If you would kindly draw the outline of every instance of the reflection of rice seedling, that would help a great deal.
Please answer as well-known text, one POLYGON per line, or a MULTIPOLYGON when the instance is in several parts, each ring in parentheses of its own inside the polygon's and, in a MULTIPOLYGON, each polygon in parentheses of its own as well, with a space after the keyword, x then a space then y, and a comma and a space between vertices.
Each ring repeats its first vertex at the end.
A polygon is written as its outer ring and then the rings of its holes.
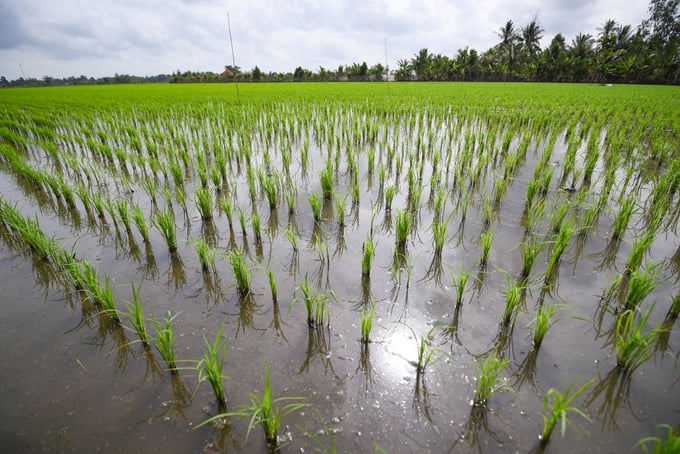
POLYGON ((346 204, 347 196, 340 197, 336 195, 335 198, 335 207, 336 215, 338 219, 338 224, 341 228, 345 226, 345 220, 346 204))
POLYGON ((563 394, 553 388, 549 389, 544 397, 543 406, 543 429, 540 438, 540 442, 543 446, 547 444, 554 428, 558 421, 560 422, 561 434, 564 437, 567 425, 571 423, 568 413, 573 412, 590 421, 590 418, 579 408, 572 406, 573 401, 580 396, 587 388, 591 386, 595 379, 595 377, 571 394, 572 388, 577 384, 574 382, 567 387, 563 394))
POLYGON ((152 218, 152 223, 156 228, 165 240, 170 252, 173 253, 177 251, 177 247, 176 228, 173 213, 167 210, 157 212, 155 218, 152 218))
POLYGON ((232 268, 236 283, 237 288, 241 294, 247 294, 250 290, 250 285, 252 277, 245 262, 243 255, 239 250, 228 253, 226 257, 232 268))
POLYGON ((462 306, 463 300, 463 296, 466 286, 471 274, 470 272, 465 270, 464 263, 460 274, 451 276, 453 281, 454 288, 456 289, 456 307, 462 306))
POLYGON ((333 168, 330 159, 319 173, 320 182, 324 200, 331 200, 333 195, 333 168))
POLYGON ((375 300, 372 305, 371 310, 364 309, 361 313, 361 342, 364 344, 368 344, 370 341, 370 335, 372 328, 376 305, 375 300))
POLYGON ((395 230, 397 238, 397 244, 403 247, 406 243, 410 230, 412 223, 411 215, 408 210, 400 211, 402 210, 397 210, 397 214, 395 220, 395 230))
POLYGON ((494 394, 504 391, 512 391, 512 389, 500 376, 507 365, 511 361, 508 359, 502 360, 494 356, 488 355, 482 363, 478 360, 475 364, 476 382, 476 387, 473 400, 475 406, 484 406, 494 394))
POLYGON ((225 407, 225 397, 223 385, 223 378, 226 378, 222 372, 226 355, 229 348, 229 344, 228 340, 222 340, 222 335, 224 324, 222 324, 219 329, 214 342, 211 345, 204 336, 204 341, 206 349, 203 358, 198 365, 199 375, 198 379, 199 383, 207 380, 210 384, 220 407, 225 407))
POLYGON ((671 306, 668 313, 668 317, 672 319, 677 319, 680 314, 680 291, 678 291, 672 301, 671 306))
POLYGON ((146 328, 142 304, 139 295, 142 283, 140 282, 139 286, 135 286, 133 282, 131 285, 133 297, 133 302, 126 301, 126 305, 128 309, 129 317, 131 323, 145 348, 149 345, 149 339, 146 328))
POLYGON ((270 268, 271 269, 267 269, 267 274, 273 301, 276 303, 278 299, 278 289, 274 271, 270 268))
POLYGON ((617 361, 617 367, 626 371, 632 371, 641 365, 653 354, 654 342, 660 331, 658 324, 648 332, 643 333, 643 329, 652 311, 653 305, 635 321, 635 312, 632 310, 627 310, 619 314, 616 325, 616 341, 615 346, 617 361))
POLYGON ((486 268, 487 264, 493 239, 494 229, 491 229, 486 231, 481 234, 479 242, 482 249, 482 253, 479 262, 481 268, 486 268))
POLYGON ((372 260, 375 254, 374 245, 370 237, 364 241, 362 248, 362 276, 366 277, 370 276, 371 268, 372 264, 372 260))
POLYGON ((149 243, 149 239, 148 226, 147 226, 144 214, 142 210, 139 206, 135 205, 132 212, 132 218, 138 229, 143 239, 144 243, 149 243))
POLYGON ((321 201, 316 194, 311 194, 308 199, 310 206, 312 210, 313 218, 315 223, 319 223, 321 219, 321 201))
POLYGON ((645 454, 670 454, 680 452, 680 434, 676 433, 670 425, 664 424, 660 424, 656 426, 657 434, 660 429, 667 430, 666 438, 662 439, 660 435, 641 438, 634 447, 635 448, 641 446, 645 454), (651 450, 648 446, 648 443, 651 447, 651 450))
POLYGON ((175 354, 174 337, 172 324, 173 320, 180 314, 171 315, 168 311, 168 317, 162 320, 165 322, 164 326, 154 317, 152 320, 156 330, 156 348, 160 355, 166 363, 170 372, 174 374, 177 370, 175 354))
POLYGON ((212 219, 212 211, 214 202, 214 198, 211 189, 204 187, 197 188, 194 193, 195 201, 198 210, 201 217, 204 221, 208 221, 212 219))

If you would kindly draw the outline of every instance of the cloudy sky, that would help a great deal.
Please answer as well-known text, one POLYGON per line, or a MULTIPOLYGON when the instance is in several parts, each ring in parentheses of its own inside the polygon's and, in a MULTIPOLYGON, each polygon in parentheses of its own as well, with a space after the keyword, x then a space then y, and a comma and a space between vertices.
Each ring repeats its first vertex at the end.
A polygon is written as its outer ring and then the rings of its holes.
POLYGON ((496 33, 509 18, 519 27, 528 24, 535 16, 544 31, 543 48, 558 31, 569 41, 579 32, 597 35, 597 28, 610 18, 624 24, 639 25, 647 16, 648 0, 269 0, 0 0, 0 75, 8 78, 53 76, 60 77, 84 75, 98 77, 115 74, 152 75, 186 70, 218 72, 231 61, 227 23, 229 13, 237 65, 247 71, 257 65, 264 71, 292 72, 297 65, 317 72, 320 66, 334 70, 338 66, 365 61, 370 65, 385 62, 385 40, 390 67, 395 67, 397 59, 409 59, 422 47, 433 53, 452 56, 461 48, 468 46, 483 51, 499 42, 496 33))

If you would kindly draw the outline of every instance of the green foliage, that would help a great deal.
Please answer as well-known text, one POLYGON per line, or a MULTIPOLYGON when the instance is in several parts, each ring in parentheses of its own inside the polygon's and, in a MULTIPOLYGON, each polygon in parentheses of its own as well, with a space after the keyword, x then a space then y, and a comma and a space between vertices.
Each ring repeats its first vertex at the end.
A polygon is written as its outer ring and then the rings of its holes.
POLYGON ((155 346, 160 355, 167 365, 169 370, 173 373, 177 372, 177 367, 175 354, 174 335, 172 323, 179 314, 172 315, 170 311, 168 311, 167 317, 163 319, 164 324, 154 317, 152 320, 156 330, 156 342, 155 346))
POLYGON ((128 309, 129 317, 131 323, 140 340, 146 348, 149 344, 149 337, 146 328, 146 320, 144 316, 141 300, 139 293, 142 283, 136 286, 132 282, 131 286, 133 297, 133 302, 126 301, 126 305, 128 309))
POLYGON ((361 313, 361 342, 364 344, 368 344, 370 341, 370 334, 372 330, 374 315, 375 317, 376 302, 375 304, 375 300, 371 306, 370 311, 365 308, 361 313))
POLYGON ((403 211, 397 210, 395 221, 395 229, 397 240, 397 244, 401 246, 405 245, 409 235, 411 227, 412 221, 410 213, 408 210, 403 211))
POLYGON ((634 311, 629 309, 619 314, 616 325, 616 334, 615 347, 617 362, 617 367, 626 371, 632 371, 641 365, 652 356, 654 349, 655 341, 661 329, 658 325, 646 332, 642 332, 651 314, 653 306, 637 317, 634 311))
POLYGON ((245 262, 243 254, 240 251, 236 250, 235 251, 229 252, 226 257, 232 268, 238 291, 243 295, 244 295, 250 292, 250 287, 252 276, 245 262))
POLYGON ((224 324, 222 324, 212 344, 204 337, 205 350, 203 358, 198 364, 199 376, 198 382, 208 381, 212 388, 218 403, 225 404, 225 396, 223 384, 223 379, 226 378, 223 374, 223 369, 226 356, 229 346, 228 340, 223 340, 222 336, 224 324))
POLYGON ((640 446, 646 454, 675 454, 680 452, 680 435, 670 425, 664 424, 656 425, 657 434, 663 430, 667 431, 664 439, 663 435, 660 435, 645 437, 639 440, 635 447, 640 446))
POLYGON ((174 217, 172 212, 166 210, 157 212, 156 216, 151 219, 153 224, 165 240, 169 250, 172 253, 177 251, 177 242, 176 229, 174 217))

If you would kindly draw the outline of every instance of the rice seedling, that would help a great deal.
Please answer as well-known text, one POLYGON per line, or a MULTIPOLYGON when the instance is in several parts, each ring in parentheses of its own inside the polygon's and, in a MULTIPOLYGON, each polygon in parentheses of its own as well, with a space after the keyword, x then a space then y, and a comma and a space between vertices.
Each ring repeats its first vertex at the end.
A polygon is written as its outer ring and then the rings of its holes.
POLYGON ((208 381, 212 388, 219 406, 222 410, 226 405, 226 401, 223 384, 223 379, 228 378, 223 375, 223 369, 226 356, 229 346, 229 341, 226 339, 222 339, 224 324, 222 324, 216 335, 214 342, 211 344, 205 337, 203 338, 206 349, 202 359, 198 364, 197 368, 199 372, 198 382, 208 381))
POLYGON ((246 214, 244 210, 239 207, 237 209, 238 213, 237 213, 241 229, 242 235, 244 238, 247 236, 246 223, 246 214))
POLYGON ((365 345, 370 342, 370 334, 372 330, 373 321, 375 313, 376 304, 374 300, 370 310, 370 311, 364 308, 361 313, 361 343, 365 345))
POLYGON ((569 200, 562 200, 558 206, 553 206, 550 214, 549 219, 550 229, 553 234, 559 233, 561 229, 565 219, 571 207, 569 200))
POLYGON ((315 194, 311 194, 308 199, 312 211, 314 222, 318 224, 321 220, 321 201, 319 197, 315 194))
POLYGON ((125 303, 128 309, 129 320, 132 325, 142 344, 146 349, 149 345, 149 337, 146 328, 146 320, 144 316, 143 309, 140 296, 139 295, 142 283, 136 286, 132 282, 131 286, 133 298, 133 302, 127 301, 125 303))
POLYGON ((276 303, 278 300, 278 288, 274 271, 270 267, 267 271, 268 280, 271 292, 273 302, 276 303))
POLYGON ((552 304, 548 306, 542 304, 537 308, 536 316, 533 321, 534 325, 533 348, 538 349, 542 342, 550 327, 554 325, 555 321, 553 317, 557 312, 566 308, 567 306, 560 304, 552 304))
POLYGON ((614 222, 612 233, 612 237, 614 240, 618 240, 622 238, 629 223, 632 217, 634 209, 635 200, 632 195, 621 202, 620 210, 614 222))
POLYGON ((269 205, 270 210, 276 210, 279 187, 279 181, 278 176, 279 175, 275 174, 270 177, 265 177, 261 182, 262 189, 266 195, 269 205))
POLYGON ((375 255, 375 250, 374 245, 372 240, 369 236, 364 242, 362 248, 362 276, 369 277, 371 272, 372 261, 375 255))
POLYGON ((335 197, 335 206, 336 216, 338 220, 338 224, 341 228, 345 226, 345 222, 346 204, 347 196, 339 197, 337 194, 335 197))
POLYGON ((525 241, 522 247, 522 252, 521 256, 522 260, 522 269, 520 275, 520 281, 527 282, 532 269, 535 263, 537 257, 545 246, 544 242, 538 240, 535 236, 531 236, 527 241, 525 241))
POLYGON ((512 387, 506 383, 506 380, 500 377, 506 366, 510 363, 509 359, 502 360, 495 356, 487 355, 483 362, 479 360, 474 364, 475 369, 476 385, 473 400, 474 406, 484 406, 492 396, 499 392, 508 391, 514 392, 512 387))
POLYGON ((668 312, 668 316, 672 319, 677 319, 680 314, 680 291, 678 291, 674 297, 671 304, 670 308, 668 312))
POLYGON ((289 213, 294 213, 297 202, 297 189, 293 187, 289 187, 285 192, 285 197, 288 210, 289 213))
POLYGON ((628 283, 628 289, 624 305, 625 309, 635 309, 639 307, 640 302, 661 283, 656 279, 659 272, 659 265, 649 265, 641 272, 637 270, 631 273, 628 283))
POLYGON ((212 212, 214 203, 214 198, 212 192, 212 190, 206 187, 200 187, 194 191, 194 195, 196 206, 203 221, 208 221, 212 220, 213 216, 212 212))
POLYGON ((254 211, 251 215, 251 224, 252 226, 255 239, 256 242, 261 242, 261 227, 259 215, 255 212, 254 211))
POLYGON ((435 254, 441 254, 446 240, 448 228, 448 223, 434 220, 432 227, 433 234, 434 250, 435 254))
POLYGON ((298 252, 298 246, 297 235, 293 229, 289 227, 284 233, 284 237, 289 241, 292 247, 294 252, 298 252))
POLYGON ((220 197, 219 204, 220 208, 227 217, 228 225, 230 230, 233 230, 233 204, 232 200, 230 196, 225 194, 221 199, 220 197))
POLYGON ((172 323, 179 314, 180 313, 173 315, 168 311, 167 317, 163 319, 164 324, 154 317, 152 319, 156 332, 155 346, 160 355, 167 365, 169 371, 173 374, 177 374, 177 367, 175 354, 174 335, 172 323))
POLYGON ((149 235, 148 228, 144 214, 142 210, 139 206, 135 205, 132 211, 132 218, 145 244, 149 244, 149 235))
POLYGON ((320 327, 324 325, 324 318, 326 318, 328 324, 330 321, 329 310, 327 306, 327 301, 329 296, 328 292, 319 293, 310 288, 307 273, 303 283, 302 281, 294 294, 293 301, 289 308, 289 313, 297 300, 297 290, 302 291, 302 298, 307 314, 307 322, 309 327, 320 327))
POLYGON ((405 246, 411 228, 412 222, 411 213, 407 210, 402 211, 398 209, 395 220, 395 231, 397 239, 397 244, 401 247, 405 246))
POLYGON ((479 243, 482 249, 482 253, 479 260, 479 265, 481 269, 485 269, 488 265, 488 261, 493 239, 494 229, 490 229, 482 233, 480 237, 479 243))
POLYGON ((657 435, 662 430, 666 431, 665 439, 660 435, 645 437, 639 440, 633 448, 641 447, 645 454, 671 454, 680 452, 680 435, 670 425, 664 424, 660 424, 656 426, 657 435))
POLYGON ((152 224, 159 232, 166 242, 170 253, 175 253, 177 250, 177 236, 174 216, 172 212, 167 210, 158 211, 152 219, 152 224))
POLYGON ((396 186, 392 185, 391 185, 386 188, 384 192, 385 204, 385 210, 387 211, 391 211, 392 205, 392 203, 397 191, 396 186))
POLYGON ((507 326, 509 325, 514 326, 516 319, 519 314, 519 310, 522 304, 522 294, 524 290, 520 282, 515 281, 511 283, 508 278, 506 285, 506 302, 503 313, 502 319, 502 323, 507 326))
POLYGON ((653 242, 655 233, 654 231, 648 231, 641 237, 636 239, 633 244, 629 253, 625 268, 625 272, 629 275, 638 270, 647 251, 653 242))
POLYGON ((333 169, 331 161, 327 161, 327 162, 323 169, 319 173, 320 182, 323 196, 324 200, 332 200, 333 194, 333 169))
POLYGON ((201 267, 202 271, 206 273, 212 269, 213 273, 217 271, 215 252, 212 248, 208 246, 204 239, 201 238, 194 240, 193 245, 197 253, 201 267))
POLYGON ((463 263, 462 268, 460 273, 456 275, 452 274, 451 278, 452 278, 454 288, 456 289, 456 307, 461 307, 463 303, 463 297, 467 283, 471 275, 470 272, 465 270, 465 267, 463 263))
POLYGON ((232 268, 236 282, 236 286, 240 294, 244 295, 249 293, 252 276, 245 262, 243 254, 240 251, 236 250, 228 253, 226 257, 232 268))
POLYGON ((636 322, 636 315, 635 311, 629 309, 619 314, 616 325, 616 333, 615 348, 618 368, 625 371, 630 372, 637 368, 653 355, 655 341, 660 331, 660 329, 658 325, 647 332, 643 332, 645 325, 651 314, 653 306, 638 317, 636 322))
POLYGON ((269 369, 267 361, 265 361, 265 382, 262 397, 249 393, 250 400, 250 404, 238 405, 239 411, 227 413, 219 414, 207 420, 196 426, 197 429, 217 419, 222 419, 226 417, 233 416, 244 418, 249 418, 249 422, 246 440, 252 430, 256 425, 260 425, 263 430, 270 452, 274 452, 277 450, 279 441, 278 435, 282 419, 291 413, 302 409, 309 406, 302 397, 274 397, 271 387, 269 369))
POLYGON ((125 200, 117 200, 113 203, 119 218, 123 224, 127 232, 131 232, 130 223, 130 216, 131 218, 128 202, 125 200))
POLYGON ((569 243, 574 231, 573 231, 571 222, 568 221, 563 224, 552 245, 552 252, 549 258, 545 273, 544 285, 548 285, 554 283, 554 279, 556 275, 558 267, 561 257, 569 243))
POLYGON ((567 425, 572 423, 569 417, 569 413, 575 413, 590 422, 589 416, 581 409, 572 405, 574 401, 594 383, 595 379, 594 377, 578 389, 572 393, 572 389, 576 386, 576 382, 571 383, 562 393, 551 387, 546 393, 543 403, 543 429, 539 438, 541 446, 545 446, 548 442, 555 426, 559 421, 560 425, 560 432, 563 438, 566 431, 567 425))

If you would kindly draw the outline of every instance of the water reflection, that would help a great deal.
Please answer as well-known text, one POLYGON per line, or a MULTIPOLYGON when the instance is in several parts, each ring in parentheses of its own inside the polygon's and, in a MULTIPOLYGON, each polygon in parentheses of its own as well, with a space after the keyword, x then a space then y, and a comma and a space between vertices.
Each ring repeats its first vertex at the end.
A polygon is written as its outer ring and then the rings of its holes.
POLYGON ((177 428, 178 416, 184 421, 188 420, 185 410, 191 406, 192 400, 192 394, 184 384, 179 373, 174 369, 170 374, 173 399, 174 400, 162 402, 161 405, 163 409, 160 413, 155 416, 154 419, 161 419, 165 421, 173 421, 177 428))
POLYGON ((516 379, 512 386, 517 391, 519 391, 525 383, 528 383, 535 392, 539 392, 540 390, 536 382, 536 377, 535 379, 537 360, 539 349, 537 348, 532 348, 519 366, 518 370, 516 373, 516 379))
POLYGON ((305 359, 298 372, 300 374, 309 372, 309 368, 317 357, 320 361, 326 373, 330 372, 338 378, 334 370, 331 360, 330 328, 320 325, 317 325, 308 327, 308 339, 305 359))
POLYGON ((424 416, 429 423, 433 423, 432 406, 425 379, 425 374, 419 371, 416 376, 412 406, 414 408, 417 417, 424 416))
POLYGON ((370 343, 361 342, 360 356, 359 363, 355 372, 356 374, 360 372, 363 374, 365 381, 365 390, 366 392, 370 391, 374 382, 373 372, 373 368, 371 363, 370 354, 370 343))
POLYGON ((280 307, 278 303, 274 300, 272 308, 272 321, 269 327, 274 329, 275 335, 281 338, 285 341, 288 342, 283 331, 282 326, 283 324, 281 320, 280 307))
POLYGON ((503 445, 503 438, 491 428, 489 424, 488 417, 489 412, 494 413, 485 406, 472 406, 470 414, 463 427, 463 432, 459 437, 452 445, 448 452, 453 452, 459 442, 466 446, 469 450, 476 451, 478 454, 483 452, 483 447, 488 443, 481 437, 486 433, 499 445, 503 445))
POLYGON ((629 410, 629 413, 637 419, 636 414, 630 407, 630 394, 631 374, 623 369, 615 367, 593 387, 587 396, 584 405, 589 408, 598 400, 603 400, 597 409, 597 413, 602 419, 602 428, 617 431, 620 429, 617 421, 617 413, 622 408, 629 410))
POLYGON ((170 254, 170 267, 168 271, 168 285, 174 282, 175 289, 178 290, 182 288, 186 283, 186 275, 181 257, 178 253, 175 252, 170 254))
POLYGON ((338 231, 336 237, 336 246, 333 255, 334 258, 341 258, 344 252, 347 248, 345 238, 344 226, 339 226, 338 231))

